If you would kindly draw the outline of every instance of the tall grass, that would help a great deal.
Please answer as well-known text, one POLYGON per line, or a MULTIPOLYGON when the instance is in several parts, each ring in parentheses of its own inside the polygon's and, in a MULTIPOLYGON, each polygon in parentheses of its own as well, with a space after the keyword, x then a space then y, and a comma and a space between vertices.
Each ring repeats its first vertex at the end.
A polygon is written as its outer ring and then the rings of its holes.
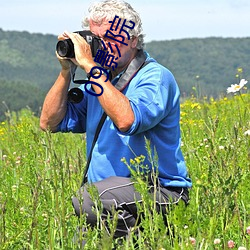
MULTIPOLYGON (((250 235, 245 231, 250 224, 250 134, 250 114, 249 110, 250 94, 216 100, 206 100, 198 101, 194 98, 185 101, 181 106, 181 123, 183 144, 182 148, 193 183, 193 187, 190 192, 191 203, 186 207, 181 204, 170 209, 167 217, 168 225, 163 224, 163 217, 155 212, 154 204, 147 195, 147 188, 142 181, 138 188, 143 195, 144 202, 138 206, 143 215, 140 228, 135 228, 126 239, 113 240, 112 235, 115 229, 116 221, 107 220, 111 233, 107 234, 100 220, 100 229, 89 229, 85 234, 87 240, 86 249, 111 249, 115 247, 119 249, 228 249, 228 240, 234 241, 235 249, 241 246, 250 249, 250 235)), ((6 113, 6 120, 0 124, 0 249, 80 249, 79 240, 82 236, 76 231, 77 227, 86 226, 84 216, 79 220, 75 217, 71 202, 71 198, 79 188, 85 163, 85 140, 82 134, 53 134, 41 132, 38 125, 38 118, 34 116, 30 110, 23 110, 17 114, 13 113, 6 113)), ((134 166, 143 164, 143 157, 131 161, 129 165, 134 166)), ((96 197, 97 212, 102 208, 96 197)))

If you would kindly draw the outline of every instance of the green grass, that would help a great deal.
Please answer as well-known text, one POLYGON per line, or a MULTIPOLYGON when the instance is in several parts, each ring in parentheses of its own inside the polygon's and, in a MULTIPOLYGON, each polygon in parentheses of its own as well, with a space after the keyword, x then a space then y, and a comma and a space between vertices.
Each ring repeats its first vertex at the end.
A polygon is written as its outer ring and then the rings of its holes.
MULTIPOLYGON (((234 240, 236 249, 242 245, 250 250, 250 236, 245 232, 250 223, 250 137, 245 132, 250 130, 250 94, 245 94, 240 96, 234 96, 228 99, 212 100, 202 100, 190 99, 185 101, 181 106, 181 123, 183 144, 182 148, 193 183, 193 187, 190 192, 191 200, 189 206, 185 208, 182 204, 171 209, 167 217, 170 224, 166 227, 162 222, 163 217, 154 211, 154 204, 147 195, 147 188, 143 183, 138 188, 145 200, 139 208, 145 215, 141 223, 143 228, 136 237, 133 232, 116 249, 135 249, 135 240, 139 249, 228 249, 227 245, 229 240, 234 240), (220 239, 220 244, 214 244, 214 239, 220 239)), ((77 134, 55 134, 45 133, 39 130, 38 120, 29 109, 17 113, 6 114, 6 121, 0 124, 0 249, 80 249, 78 244, 73 240, 77 226, 85 225, 84 215, 79 222, 74 215, 71 198, 79 188, 85 164, 85 140, 83 135, 77 134)), ((91 229, 87 232, 87 242, 86 249, 111 249, 116 243, 105 231, 102 226, 102 222, 99 222, 101 230, 91 229)), ((108 221, 112 234, 116 222, 108 221)), ((132 161, 128 164, 141 164, 140 158, 132 161)), ((96 205, 100 210, 100 205, 97 200, 96 205)))

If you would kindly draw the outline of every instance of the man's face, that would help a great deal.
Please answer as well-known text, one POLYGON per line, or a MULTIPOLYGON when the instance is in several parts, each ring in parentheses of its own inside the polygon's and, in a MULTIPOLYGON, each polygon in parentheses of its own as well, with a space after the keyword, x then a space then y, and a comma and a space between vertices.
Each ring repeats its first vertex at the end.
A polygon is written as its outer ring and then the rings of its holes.
MULTIPOLYGON (((123 42, 129 45, 125 45, 114 40, 110 38, 105 37, 106 31, 111 29, 110 28, 111 24, 107 20, 103 20, 102 24, 100 25, 90 20, 90 28, 91 32, 103 40, 108 50, 109 54, 113 55, 116 59, 118 56, 118 59, 114 61, 118 64, 117 68, 121 68, 125 66, 133 59, 136 48, 137 42, 137 38, 131 37, 129 41, 126 33, 122 31, 121 35, 125 38, 123 42), (111 44, 113 52, 112 52, 108 43, 110 42, 110 45, 111 44)), ((115 35, 119 34, 119 29, 116 31, 110 31, 115 35)), ((120 37, 116 37, 117 41, 122 39, 120 37)), ((111 36, 111 34, 108 35, 111 36)))

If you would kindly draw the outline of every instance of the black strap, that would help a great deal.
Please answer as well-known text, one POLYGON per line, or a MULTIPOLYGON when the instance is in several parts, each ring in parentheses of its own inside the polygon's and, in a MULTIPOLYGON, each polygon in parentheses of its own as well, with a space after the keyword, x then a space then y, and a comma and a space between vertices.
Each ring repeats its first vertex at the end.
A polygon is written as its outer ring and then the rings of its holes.
MULTIPOLYGON (((126 87, 130 82, 138 71, 149 63, 149 61, 145 61, 146 57, 143 51, 142 50, 138 51, 137 56, 133 59, 124 73, 120 78, 116 84, 115 87, 120 91, 121 91, 126 88, 126 87)), ((92 153, 100 132, 107 116, 108 115, 104 112, 98 124, 93 141, 84 172, 83 178, 81 186, 83 186, 87 181, 87 174, 92 156, 92 153)))
POLYGON ((104 112, 102 115, 102 116, 98 124, 95 134, 92 144, 89 155, 87 161, 85 168, 82 182, 81 186, 83 186, 87 181, 87 174, 89 167, 92 156, 92 154, 95 144, 97 140, 102 127, 107 116, 108 115, 104 112))
POLYGON ((115 87, 119 90, 121 91, 125 89, 126 87, 134 77, 138 71, 149 63, 150 62, 146 61, 146 56, 143 50, 139 50, 136 56, 131 62, 124 73, 120 78, 116 84, 115 87))

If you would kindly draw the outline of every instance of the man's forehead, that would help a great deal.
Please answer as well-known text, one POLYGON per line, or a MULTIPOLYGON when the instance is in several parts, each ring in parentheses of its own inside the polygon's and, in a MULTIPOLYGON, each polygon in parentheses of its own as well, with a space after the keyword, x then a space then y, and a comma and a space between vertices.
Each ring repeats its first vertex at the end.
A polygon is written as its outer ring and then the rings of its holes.
MULTIPOLYGON (((99 22, 94 22, 94 21, 90 19, 89 24, 90 24, 90 28, 95 34, 100 36, 104 36, 107 30, 109 30, 112 24, 112 22, 113 20, 110 21, 106 19, 104 19, 99 22), (96 34, 97 33, 99 34, 96 34)), ((116 27, 116 25, 118 22, 117 20, 114 24, 116 27)), ((117 32, 112 32, 115 33, 119 33, 119 31, 117 32)), ((119 26, 121 26, 120 24, 119 26)))

